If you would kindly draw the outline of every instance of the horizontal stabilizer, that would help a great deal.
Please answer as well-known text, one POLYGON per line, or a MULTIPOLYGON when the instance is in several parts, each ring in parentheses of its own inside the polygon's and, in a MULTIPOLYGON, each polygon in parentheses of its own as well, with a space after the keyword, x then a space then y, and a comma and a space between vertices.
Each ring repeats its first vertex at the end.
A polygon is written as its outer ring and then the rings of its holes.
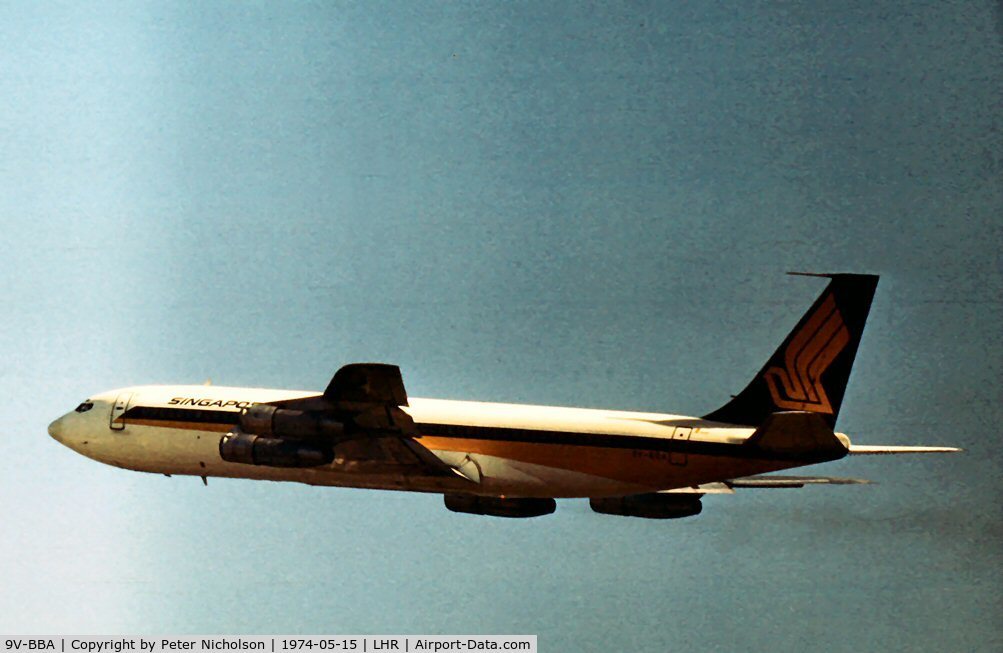
POLYGON ((903 454, 928 453, 949 453, 962 452, 963 449, 952 447, 912 446, 863 445, 851 445, 848 452, 852 455, 880 455, 903 454))

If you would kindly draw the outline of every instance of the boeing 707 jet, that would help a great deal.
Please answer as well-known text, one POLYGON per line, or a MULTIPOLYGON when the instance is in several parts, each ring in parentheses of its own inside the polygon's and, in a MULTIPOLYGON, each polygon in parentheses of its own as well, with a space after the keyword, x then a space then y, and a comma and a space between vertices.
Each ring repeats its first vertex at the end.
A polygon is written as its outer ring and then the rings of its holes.
POLYGON ((85 456, 121 468, 154 473, 302 482, 315 485, 441 493, 451 511, 507 517, 532 517, 553 513, 557 498, 588 498, 594 512, 661 519, 698 515, 703 494, 732 494, 736 488, 778 488, 867 482, 853 479, 768 475, 776 471, 840 459, 847 455, 954 452, 952 447, 860 446, 834 429, 878 279, 873 275, 829 274, 827 287, 747 387, 723 406, 701 418, 670 414, 411 398, 407 397, 399 368, 388 364, 349 364, 339 369, 323 393, 195 385, 130 387, 94 395, 48 426, 51 437, 85 456))

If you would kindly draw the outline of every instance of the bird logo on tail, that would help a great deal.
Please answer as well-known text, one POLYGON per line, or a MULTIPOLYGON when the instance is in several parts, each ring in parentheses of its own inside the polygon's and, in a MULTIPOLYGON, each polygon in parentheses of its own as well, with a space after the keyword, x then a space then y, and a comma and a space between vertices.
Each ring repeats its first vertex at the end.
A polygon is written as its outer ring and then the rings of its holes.
POLYGON ((821 376, 848 344, 851 336, 836 305, 834 297, 831 292, 800 330, 791 340, 784 352, 784 367, 774 366, 767 369, 763 375, 775 405, 784 409, 832 414, 833 410, 821 380, 821 376))

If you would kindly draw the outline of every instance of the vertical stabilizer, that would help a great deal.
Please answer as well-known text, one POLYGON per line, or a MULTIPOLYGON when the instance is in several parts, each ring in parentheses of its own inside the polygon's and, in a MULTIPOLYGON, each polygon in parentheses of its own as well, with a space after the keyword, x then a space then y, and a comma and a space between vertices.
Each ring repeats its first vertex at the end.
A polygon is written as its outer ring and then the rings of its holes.
POLYGON ((741 425, 758 426, 772 413, 786 411, 805 411, 820 414, 831 428, 835 424, 878 280, 877 275, 847 274, 807 274, 831 279, 829 284, 766 364, 743 391, 722 407, 704 417, 709 420, 741 425))

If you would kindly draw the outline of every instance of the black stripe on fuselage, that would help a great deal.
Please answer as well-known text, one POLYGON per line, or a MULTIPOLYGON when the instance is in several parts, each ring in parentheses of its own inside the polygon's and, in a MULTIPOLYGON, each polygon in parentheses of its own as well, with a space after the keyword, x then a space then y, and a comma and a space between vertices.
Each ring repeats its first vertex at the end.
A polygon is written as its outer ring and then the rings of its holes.
MULTIPOLYGON (((776 453, 766 453, 746 445, 676 439, 517 428, 474 425, 460 425, 433 423, 416 423, 420 436, 460 439, 621 449, 632 449, 685 454, 742 458, 769 459, 787 458, 776 453)), ((142 406, 131 408, 123 415, 124 419, 172 422, 186 422, 236 426, 239 418, 239 412, 186 408, 142 406)), ((810 460, 807 456, 798 456, 793 459, 810 460)))
POLYGON ((174 422, 188 422, 208 424, 223 424, 236 426, 239 418, 239 413, 235 411, 209 410, 205 409, 144 406, 137 406, 129 409, 122 415, 122 419, 174 422))

